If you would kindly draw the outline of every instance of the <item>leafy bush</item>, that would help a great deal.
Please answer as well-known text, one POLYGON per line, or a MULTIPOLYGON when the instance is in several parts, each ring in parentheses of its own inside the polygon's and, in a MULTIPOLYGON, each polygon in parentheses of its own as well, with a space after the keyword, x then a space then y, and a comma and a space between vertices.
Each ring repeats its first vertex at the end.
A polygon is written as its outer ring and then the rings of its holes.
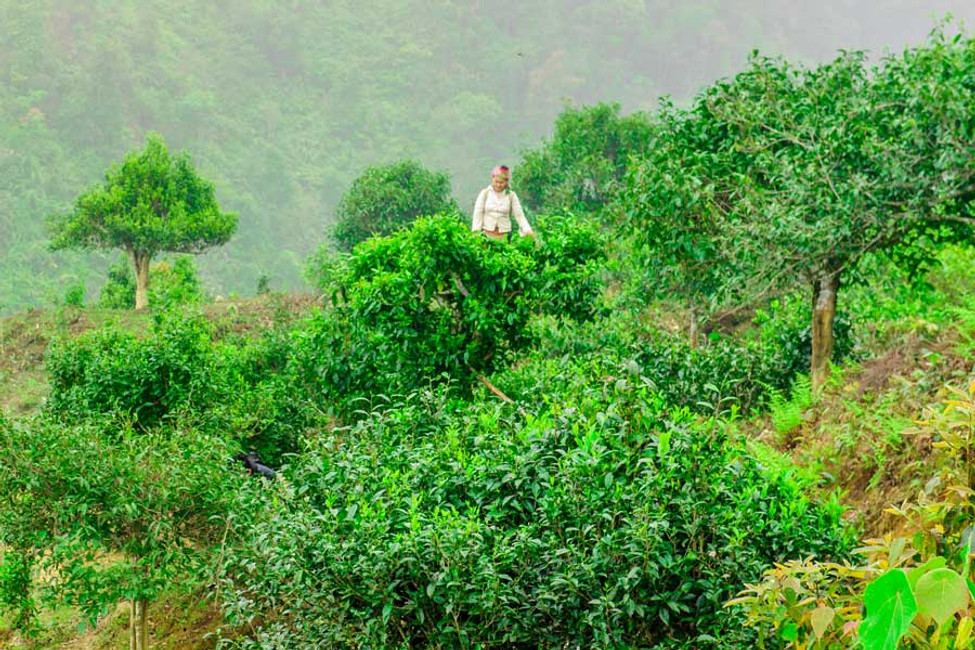
POLYGON ((177 313, 164 313, 156 316, 149 336, 142 340, 111 326, 84 334, 75 340, 61 339, 54 341, 48 350, 45 361, 50 380, 51 394, 47 404, 48 411, 74 421, 97 415, 122 415, 143 428, 155 426, 177 409, 207 402, 213 395, 211 376, 211 325, 201 316, 189 318, 177 313))
MULTIPOLYGON (((178 256, 172 261, 162 260, 150 266, 149 302, 155 308, 165 309, 181 305, 196 305, 202 303, 205 297, 192 258, 188 256, 178 256)), ((101 292, 99 303, 102 307, 117 309, 133 309, 135 304, 135 281, 130 264, 124 258, 109 268, 107 281, 101 292)))
MULTIPOLYGON (((652 385, 672 405, 685 406, 695 412, 710 415, 735 407, 738 412, 746 412, 761 405, 773 394, 790 390, 797 376, 808 369, 810 348, 808 324, 794 301, 760 313, 755 319, 761 326, 736 335, 718 335, 715 331, 706 343, 695 346, 682 334, 660 329, 655 322, 643 322, 637 314, 619 309, 590 323, 576 323, 563 319, 536 319, 532 324, 537 345, 514 369, 500 372, 491 378, 494 383, 515 400, 533 400, 579 386, 580 382, 630 380, 652 385)), ((840 342, 834 347, 835 359, 850 350, 850 329, 839 328, 840 342)), ((837 321, 846 323, 841 313, 837 321)))
POLYGON ((33 558, 30 553, 8 548, 0 551, 0 612, 7 611, 12 613, 11 627, 25 632, 29 635, 36 627, 36 619, 38 608, 32 592, 33 587, 31 576, 33 565, 33 558))
POLYGON ((133 309, 135 305, 135 281, 130 264, 123 256, 116 263, 109 267, 106 282, 100 294, 99 301, 100 306, 111 309, 133 309))
POLYGON ((557 118, 552 139, 536 149, 525 152, 523 161, 516 168, 517 191, 526 205, 538 211, 554 212, 566 210, 582 213, 591 213, 608 203, 625 171, 630 156, 640 154, 648 150, 651 142, 652 126, 646 115, 639 113, 624 117, 619 116, 620 108, 619 104, 598 104, 590 107, 577 108, 567 107, 557 118))
POLYGON ((898 530, 917 531, 908 537, 889 534, 882 539, 865 539, 853 564, 794 559, 766 571, 761 581, 748 585, 730 604, 747 615, 746 624, 758 630, 761 639, 788 649, 830 650, 838 647, 897 648, 907 638, 910 647, 967 649, 975 645, 975 602, 972 598, 972 550, 975 545, 975 510, 970 493, 975 481, 975 466, 970 461, 975 448, 975 382, 964 391, 950 386, 944 409, 930 409, 916 434, 934 439, 939 471, 918 493, 917 500, 887 509, 904 520, 898 530))
POLYGON ((419 219, 411 228, 384 238, 374 238, 358 246, 350 256, 335 261, 327 270, 338 307, 315 321, 320 329, 303 340, 313 347, 300 353, 312 379, 316 375, 327 398, 406 391, 449 377, 458 380, 501 367, 532 342, 528 324, 535 313, 551 309, 579 319, 592 318, 601 284, 598 278, 598 263, 604 254, 595 229, 579 223, 574 229, 554 228, 545 245, 536 248, 529 239, 510 243, 486 239, 449 216, 419 219))
POLYGON ((848 543, 835 513, 813 507, 787 478, 768 479, 715 422, 697 422, 684 410, 672 410, 642 385, 625 383, 607 387, 597 383, 563 407, 560 400, 523 417, 495 404, 466 405, 449 402, 447 390, 416 393, 372 413, 350 429, 314 439, 288 472, 296 488, 287 499, 262 502, 265 525, 229 561, 226 612, 232 621, 264 621, 251 647, 309 647, 313 646, 539 648, 652 646, 672 637, 691 647, 742 647, 740 621, 720 609, 739 581, 754 579, 769 563, 796 555, 845 553, 848 543))
POLYGON ((85 287, 84 283, 79 281, 70 285, 65 292, 64 299, 64 305, 70 307, 83 308, 85 301, 85 287))
MULTIPOLYGON (((0 495, 0 541, 12 536, 32 539, 38 565, 35 574, 47 603, 78 606, 91 624, 121 600, 148 601, 164 590, 197 585, 211 573, 207 570, 228 530, 228 522, 248 515, 235 509, 238 493, 248 477, 227 463, 234 447, 228 441, 189 430, 133 435, 133 431, 91 422, 75 426, 38 418, 20 425, 0 428, 0 460, 5 486, 0 495)), ((9 555, 0 571, 7 589, 13 578, 18 594, 23 593, 26 576, 16 555, 9 555)))
POLYGON ((154 308, 170 308, 176 306, 184 306, 201 304, 205 299, 193 259, 189 256, 178 256, 171 262, 163 260, 152 265, 150 271, 149 299, 154 308))
POLYGON ((606 240, 591 220, 569 214, 558 216, 545 216, 538 219, 536 227, 545 244, 530 252, 536 264, 536 283, 543 313, 565 317, 578 321, 588 320, 596 316, 598 308, 598 299, 605 285, 602 277, 602 270, 606 260, 606 240))
POLYGON ((254 341, 239 337, 215 342, 213 326, 202 316, 178 311, 156 313, 151 330, 141 338, 110 325, 72 339, 56 339, 47 351, 46 365, 52 387, 46 410, 69 423, 110 417, 145 431, 156 427, 190 423, 216 435, 236 439, 242 446, 258 452, 268 462, 278 462, 283 454, 297 451, 301 435, 319 419, 316 411, 300 382, 300 366, 293 363, 292 338, 302 340, 285 327, 272 327, 254 341))
POLYGON ((409 224, 420 216, 427 216, 456 210, 456 205, 451 196, 450 181, 447 174, 429 171, 417 162, 406 160, 390 164, 369 167, 352 184, 337 206, 334 225, 329 233, 342 250, 350 250, 359 243, 374 235, 387 235, 409 224))

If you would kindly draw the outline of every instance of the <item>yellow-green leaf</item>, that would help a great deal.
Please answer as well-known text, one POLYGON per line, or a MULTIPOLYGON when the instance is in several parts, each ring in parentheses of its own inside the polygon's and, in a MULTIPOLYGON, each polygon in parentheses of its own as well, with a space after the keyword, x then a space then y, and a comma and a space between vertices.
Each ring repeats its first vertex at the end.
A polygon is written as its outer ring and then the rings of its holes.
POLYGON ((956 612, 966 608, 969 602, 969 594, 965 580, 958 573, 946 568, 938 568, 920 577, 914 590, 919 610, 934 619, 939 626, 953 616, 956 612))
POLYGON ((835 612, 832 608, 825 606, 820 606, 813 611, 811 615, 811 622, 814 633, 817 639, 822 639, 835 617, 835 612))

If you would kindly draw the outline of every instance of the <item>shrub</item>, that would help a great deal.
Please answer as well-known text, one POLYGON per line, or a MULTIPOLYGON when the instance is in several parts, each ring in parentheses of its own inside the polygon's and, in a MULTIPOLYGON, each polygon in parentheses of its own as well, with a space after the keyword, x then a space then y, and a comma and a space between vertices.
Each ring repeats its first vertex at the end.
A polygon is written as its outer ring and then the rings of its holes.
MULTIPOLYGON (((72 427, 40 417, 22 425, 0 429, 0 451, 5 487, 0 493, 0 540, 12 535, 33 540, 38 565, 35 574, 49 603, 77 606, 91 624, 120 600, 149 601, 162 591, 195 586, 212 573, 207 570, 228 530, 227 522, 248 515, 235 509, 238 492, 248 477, 228 464, 233 448, 227 441, 190 430, 134 435, 132 431, 90 422, 72 427)), ((0 575, 8 586, 12 575, 21 593, 25 575, 15 555, 5 559, 0 575)))
MULTIPOLYGON (((685 406, 694 412, 709 415, 734 408, 741 413, 761 406, 774 392, 785 393, 791 389, 796 378, 807 369, 811 348, 808 325, 797 302, 784 302, 755 317, 760 327, 735 335, 712 334, 706 342, 695 346, 682 334, 659 329, 655 322, 643 322, 636 314, 620 309, 589 323, 575 323, 566 319, 536 319, 532 324, 537 345, 516 367, 493 376, 491 381, 514 400, 536 400, 587 382, 629 380, 652 385, 672 405, 685 406)), ((834 347, 835 359, 850 353, 851 339, 848 321, 840 313, 837 320, 845 325, 838 330, 838 344, 834 347)))
POLYGON ((163 313, 156 316, 149 336, 142 340, 113 326, 89 332, 74 340, 56 339, 47 351, 45 363, 50 378, 51 392, 47 405, 48 412, 76 421, 92 416, 122 415, 143 428, 155 426, 175 410, 206 402, 212 398, 213 384, 210 377, 212 332, 209 323, 202 317, 185 318, 179 313, 163 313))
MULTIPOLYGON (((155 308, 165 309, 180 306, 198 305, 204 301, 204 296, 192 258, 188 256, 178 256, 172 261, 162 260, 150 266, 149 302, 155 308)), ((101 292, 99 303, 102 307, 114 309, 133 309, 135 304, 135 282, 130 265, 124 258, 109 268, 107 281, 101 292)))
MULTIPOLYGON (((284 454, 297 451, 301 435, 320 418, 310 401, 317 396, 301 385, 300 365, 293 363, 292 332, 284 327, 272 328, 253 341, 240 337, 215 342, 213 326, 204 317, 179 311, 156 313, 151 330, 141 338, 110 325, 72 339, 56 339, 47 351, 46 362, 52 390, 45 410, 70 423, 110 418, 123 425, 130 423, 143 432, 159 427, 191 424, 213 434, 234 439, 249 450, 257 451, 266 461, 277 463, 284 454)), ((321 361, 306 359, 311 366, 321 361)))
POLYGON ((70 285, 65 292, 64 299, 64 305, 70 307, 83 308, 85 303, 85 287, 84 283, 79 281, 70 285))
POLYGON ((152 265, 150 271, 149 299, 154 308, 170 308, 176 306, 187 306, 200 304, 206 300, 191 256, 177 256, 172 262, 163 260, 152 265))
POLYGON ((597 265, 603 254, 600 240, 594 229, 581 225, 573 231, 556 228, 546 244, 537 248, 524 238, 510 243, 486 239, 448 216, 419 219, 411 228, 384 238, 375 238, 358 246, 351 255, 327 266, 331 287, 322 288, 335 296, 338 307, 315 321, 319 330, 303 339, 311 348, 300 353, 306 361, 306 377, 316 377, 327 398, 407 391, 447 377, 460 380, 504 366, 533 340, 527 325, 535 313, 550 310, 581 319, 592 317, 601 287, 597 265))
POLYGON ((109 267, 106 282, 101 292, 99 299, 100 306, 111 309, 133 309, 135 305, 135 280, 129 262, 123 257, 116 263, 109 267))
POLYGON ((535 262, 537 291, 541 303, 540 312, 565 317, 577 321, 589 320, 597 315, 598 301, 605 284, 601 275, 606 259, 606 241, 593 222, 584 218, 570 215, 544 216, 539 219, 536 227, 545 244, 530 251, 535 262))
POLYGON ((359 243, 374 235, 387 235, 409 224, 420 216, 427 216, 456 210, 456 205, 450 195, 450 182, 447 173, 431 172, 415 161, 406 160, 390 164, 369 167, 352 184, 337 206, 334 225, 329 233, 342 250, 350 250, 359 243))
POLYGON ((558 402, 522 417, 494 404, 454 405, 446 397, 447 391, 414 393, 334 436, 317 437, 289 471, 297 488, 287 500, 263 504, 268 526, 235 554, 227 568, 235 587, 226 591, 226 612, 233 621, 264 621, 252 647, 364 646, 522 648, 601 647, 651 647, 672 637, 690 646, 744 647, 739 620, 720 609, 740 581, 753 580, 772 562, 797 555, 842 555, 849 546, 835 511, 821 510, 805 500, 787 476, 768 478, 715 422, 695 422, 686 410, 672 410, 644 386, 627 382, 606 387, 597 384, 567 407, 558 402))

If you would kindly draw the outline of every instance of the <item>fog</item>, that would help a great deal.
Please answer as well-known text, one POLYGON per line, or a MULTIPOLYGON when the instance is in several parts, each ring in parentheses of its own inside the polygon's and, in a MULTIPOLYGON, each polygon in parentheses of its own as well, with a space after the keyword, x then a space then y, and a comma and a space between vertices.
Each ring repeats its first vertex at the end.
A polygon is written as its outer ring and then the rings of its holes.
POLYGON ((201 258, 201 268, 209 292, 253 294, 258 276, 269 275, 275 288, 300 289, 302 261, 320 244, 338 199, 365 166, 410 157, 451 174, 457 201, 466 208, 496 162, 516 165, 521 151, 541 142, 566 103, 620 102, 624 111, 652 110, 663 94, 684 101, 711 82, 742 69, 752 49, 808 63, 829 59, 841 49, 897 50, 919 43, 949 13, 958 21, 975 22, 975 3, 961 0, 820 1, 718 0, 551 0, 528 3, 433 0, 307 2, 107 0, 0 2, 0 313, 51 303, 73 283, 83 282, 93 298, 104 281, 104 268, 117 253, 48 253, 43 224, 46 215, 69 208, 73 198, 127 152, 142 145, 146 132, 159 131, 173 149, 187 149, 204 175, 215 182, 223 206, 240 214, 240 232, 230 244, 201 258))

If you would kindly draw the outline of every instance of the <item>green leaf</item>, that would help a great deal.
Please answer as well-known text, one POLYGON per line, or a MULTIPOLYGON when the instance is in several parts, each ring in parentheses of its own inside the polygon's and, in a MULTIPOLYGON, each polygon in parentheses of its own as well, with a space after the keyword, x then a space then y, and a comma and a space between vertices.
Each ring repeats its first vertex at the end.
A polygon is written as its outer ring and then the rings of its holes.
POLYGON ((786 641, 796 641, 798 638, 798 629, 797 625, 793 622, 788 622, 782 629, 780 633, 781 638, 786 641))
POLYGON ((859 631, 864 650, 896 650, 899 641, 908 631, 910 624, 917 612, 917 605, 905 572, 901 570, 893 570, 884 574, 870 584, 865 591, 864 598, 866 609, 866 615, 859 631))
POLYGON ((966 608, 969 602, 969 596, 966 583, 962 576, 948 568, 940 568, 932 571, 923 576, 918 580, 915 592, 919 610, 928 615, 940 625, 953 616, 955 612, 966 608))
POLYGON ((660 433, 658 439, 658 457, 663 458, 667 455, 670 446, 670 442, 672 434, 666 431, 660 433))
POLYGON ((945 567, 946 561, 944 557, 936 556, 924 564, 908 571, 908 578, 912 591, 915 590, 918 580, 927 573, 933 570, 945 567))

